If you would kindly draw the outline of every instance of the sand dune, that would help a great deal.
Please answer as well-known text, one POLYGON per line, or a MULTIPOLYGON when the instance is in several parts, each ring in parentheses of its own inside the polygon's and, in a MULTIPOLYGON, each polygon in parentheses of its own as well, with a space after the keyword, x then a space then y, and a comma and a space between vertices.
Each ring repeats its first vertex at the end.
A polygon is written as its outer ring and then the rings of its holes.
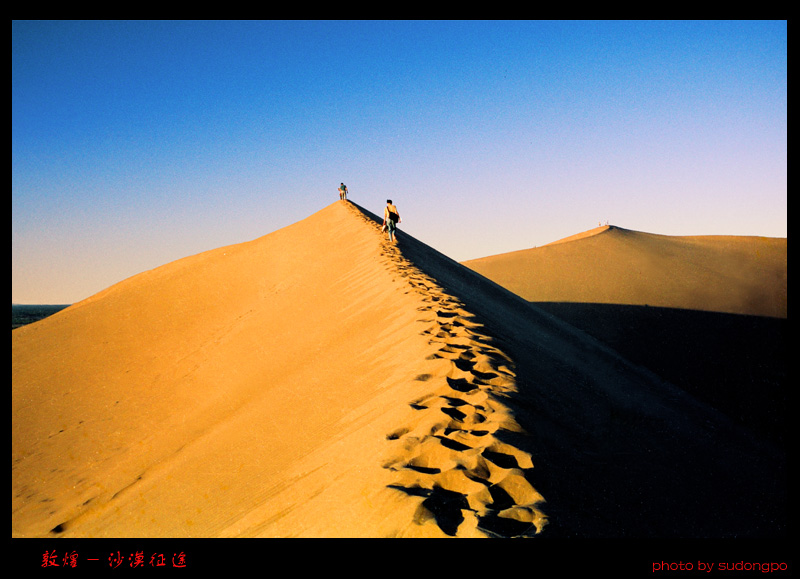
POLYGON ((679 237, 648 234, 604 225, 545 246, 471 261, 464 264, 612 347, 627 359, 644 366, 720 410, 738 422, 779 443, 784 444, 788 401, 786 352, 787 280, 787 240, 783 238, 720 236, 679 237))
POLYGON ((748 434, 715 409, 621 357, 617 352, 403 233, 397 247, 385 242, 374 215, 350 203, 337 202, 304 220, 253 241, 192 256, 133 277, 47 319, 12 332, 12 537, 185 537, 780 536, 785 530, 784 456, 777 448, 748 434))
POLYGON ((665 307, 785 318, 787 314, 787 240, 783 238, 732 236, 667 236, 633 231, 611 226, 603 226, 539 247, 463 262, 467 266, 532 302, 564 302, 617 304, 665 307))

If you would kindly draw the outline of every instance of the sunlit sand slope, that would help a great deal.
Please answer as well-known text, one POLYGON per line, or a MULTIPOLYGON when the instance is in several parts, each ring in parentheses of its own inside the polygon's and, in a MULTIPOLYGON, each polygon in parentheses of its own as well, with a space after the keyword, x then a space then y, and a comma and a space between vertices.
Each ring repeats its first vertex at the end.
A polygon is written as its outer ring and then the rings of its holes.
POLYGON ((732 236, 665 236, 604 226, 544 246, 463 262, 469 267, 532 302, 567 302, 642 305, 777 317, 787 317, 787 240, 783 238, 732 236))
POLYGON ((774 535, 783 529, 782 455, 745 435, 714 410, 628 362, 610 349, 401 232, 399 246, 387 244, 372 213, 339 201, 304 220, 253 241, 192 256, 133 277, 47 319, 12 332, 12 536, 25 537, 292 537, 680 536, 774 535))

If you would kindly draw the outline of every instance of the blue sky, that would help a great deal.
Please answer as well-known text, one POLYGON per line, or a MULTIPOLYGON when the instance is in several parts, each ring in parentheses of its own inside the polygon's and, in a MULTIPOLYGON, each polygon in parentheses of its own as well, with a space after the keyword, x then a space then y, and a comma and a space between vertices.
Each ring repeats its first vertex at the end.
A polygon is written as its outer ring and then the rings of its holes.
MULTIPOLYGON (((388 196, 396 202, 403 218, 402 229, 458 261, 538 246, 594 227, 601 221, 636 230, 669 235, 787 235, 787 26, 785 21, 619 22, 615 21, 321 22, 34 22, 12 23, 12 303, 74 303, 134 274, 201 251, 250 240, 294 223, 335 201, 339 182, 349 185, 351 200, 379 214, 388 196)), ((331 244, 347 243, 331 230, 331 244)))

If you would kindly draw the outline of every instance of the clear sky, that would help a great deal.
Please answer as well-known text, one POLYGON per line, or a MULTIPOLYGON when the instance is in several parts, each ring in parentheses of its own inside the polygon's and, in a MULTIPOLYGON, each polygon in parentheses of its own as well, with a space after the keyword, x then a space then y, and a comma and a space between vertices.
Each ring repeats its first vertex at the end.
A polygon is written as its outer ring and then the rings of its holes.
MULTIPOLYGON (((345 181, 355 202, 378 214, 392 197, 404 218, 400 228, 458 261, 538 246, 593 228, 601 221, 636 230, 669 235, 717 234, 787 237, 787 21, 619 22, 615 21, 411 22, 165 22, 40 21, 12 23, 12 303, 74 303, 134 274, 202 251, 253 239, 301 220, 338 199, 337 186, 345 181)), ((331 230, 330 241, 347 251, 347 240, 331 230)))

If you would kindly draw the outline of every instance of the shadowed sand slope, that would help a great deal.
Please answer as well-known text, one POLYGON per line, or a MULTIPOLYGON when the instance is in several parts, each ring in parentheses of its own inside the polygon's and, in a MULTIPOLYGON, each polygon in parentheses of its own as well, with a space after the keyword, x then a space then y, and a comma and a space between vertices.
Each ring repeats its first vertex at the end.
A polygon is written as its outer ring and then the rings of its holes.
POLYGON ((374 215, 350 203, 337 202, 304 220, 253 241, 192 256, 133 277, 55 315, 12 332, 12 535, 44 537, 257 537, 688 536, 778 536, 784 529, 783 456, 769 445, 751 439, 719 413, 627 361, 603 345, 401 232, 398 247, 385 242, 374 215))
POLYGON ((532 302, 563 302, 644 305, 786 318, 787 298, 787 239, 781 238, 730 236, 664 236, 605 226, 540 247, 467 261, 465 265, 532 302))
POLYGON ((643 537, 709 537, 782 536, 786 527, 786 459, 783 450, 741 428, 721 413, 640 366, 633 365, 605 345, 467 269, 454 267, 450 260, 413 239, 403 238, 403 253, 453 295, 458 295, 467 309, 485 324, 484 330, 515 363, 516 390, 506 402, 525 435, 504 430, 503 439, 530 452, 536 468, 531 471, 535 487, 548 501, 541 506, 549 520, 544 536, 643 537))
POLYGON ((787 271, 787 239, 781 238, 708 236, 702 237, 673 237, 636 232, 614 227, 599 227, 545 246, 466 262, 466 265, 612 347, 629 360, 642 365, 726 413, 732 419, 777 442, 785 443, 785 418, 788 399, 786 357, 787 271))

